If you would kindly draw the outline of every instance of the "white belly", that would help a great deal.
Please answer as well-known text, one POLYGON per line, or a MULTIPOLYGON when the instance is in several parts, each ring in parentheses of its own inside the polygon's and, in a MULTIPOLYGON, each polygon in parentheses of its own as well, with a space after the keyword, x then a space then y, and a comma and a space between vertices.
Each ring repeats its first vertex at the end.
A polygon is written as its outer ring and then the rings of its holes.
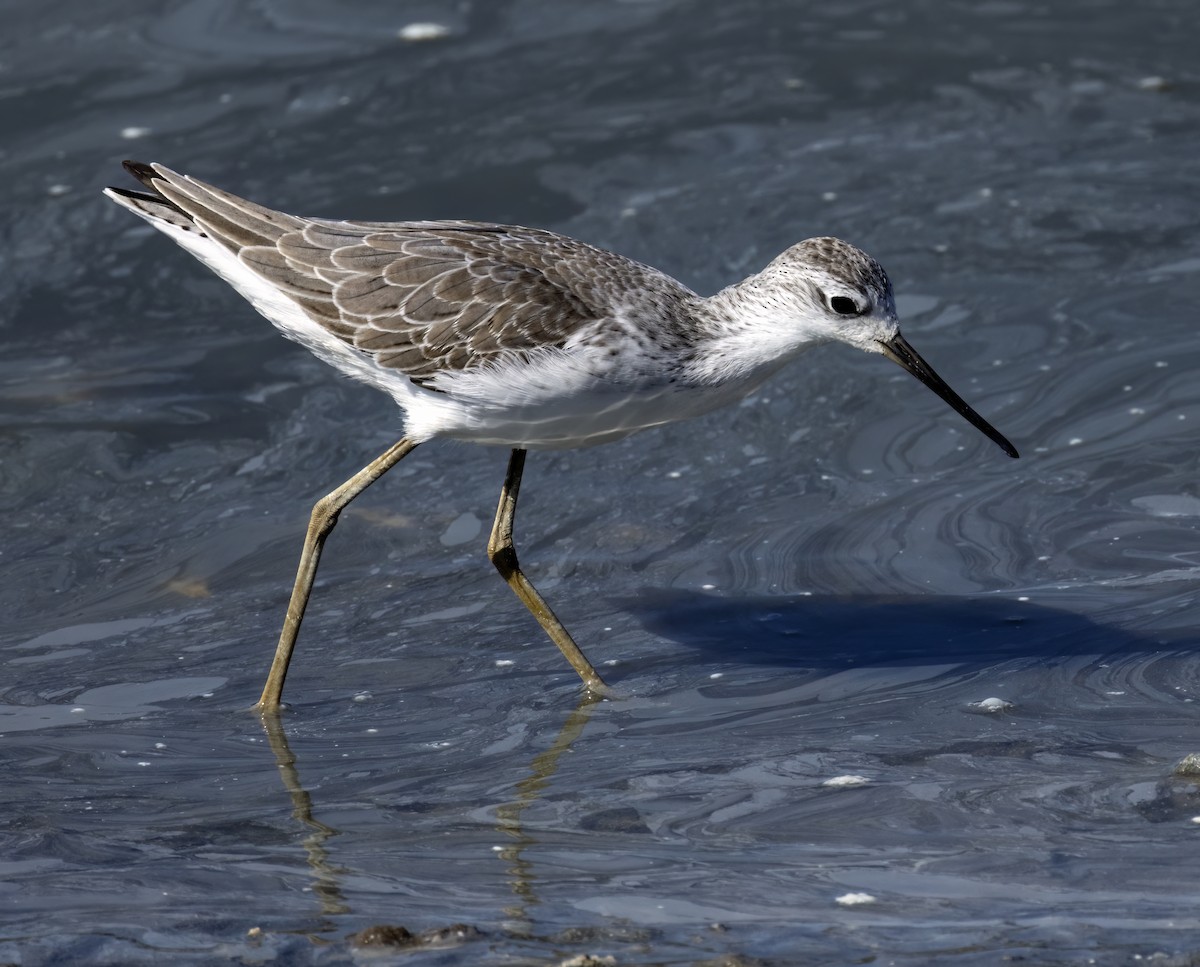
POLYGON ((587 447, 614 441, 648 428, 697 416, 738 400, 754 390, 770 375, 770 371, 758 371, 753 380, 700 384, 645 377, 637 381, 624 382, 618 373, 597 377, 586 355, 552 350, 530 363, 443 375, 434 382, 444 393, 417 392, 406 400, 396 397, 406 411, 409 434, 417 438, 445 437, 478 443, 535 449, 587 447))

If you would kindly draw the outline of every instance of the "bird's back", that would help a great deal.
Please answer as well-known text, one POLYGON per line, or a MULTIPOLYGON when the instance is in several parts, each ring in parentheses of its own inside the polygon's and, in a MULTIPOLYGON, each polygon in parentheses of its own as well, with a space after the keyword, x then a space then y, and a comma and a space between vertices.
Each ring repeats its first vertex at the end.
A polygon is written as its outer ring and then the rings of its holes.
POLYGON ((699 300, 691 290, 653 268, 571 238, 543 230, 469 221, 367 222, 304 218, 269 209, 159 165, 125 164, 147 191, 108 189, 109 196, 165 232, 220 274, 280 329, 341 370, 389 393, 406 411, 409 435, 422 439, 438 436, 533 447, 590 445, 677 418, 673 371, 688 357, 695 334, 688 325, 690 307, 699 300))
MULTIPOLYGON (((149 193, 109 189, 110 196, 172 235, 196 254, 215 243, 223 252, 209 252, 205 260, 241 290, 234 261, 269 285, 321 330, 320 343, 329 335, 370 358, 374 365, 428 388, 435 388, 438 375, 473 369, 584 339, 605 342, 605 329, 621 312, 638 310, 640 301, 679 302, 695 295, 659 271, 571 238, 543 230, 469 221, 366 222, 304 218, 269 209, 159 166, 128 164, 149 193)), ((668 343, 680 339, 666 327, 654 337, 668 343)), ((294 319, 284 331, 299 339, 294 319)))

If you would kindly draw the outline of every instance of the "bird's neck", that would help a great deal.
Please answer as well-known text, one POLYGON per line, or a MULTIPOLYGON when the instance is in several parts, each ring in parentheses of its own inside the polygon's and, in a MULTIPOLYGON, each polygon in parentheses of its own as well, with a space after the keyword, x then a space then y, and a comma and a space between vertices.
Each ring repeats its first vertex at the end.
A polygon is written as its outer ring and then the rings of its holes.
POLYGON ((812 326, 806 325, 803 316, 789 311, 789 306, 778 298, 778 290, 759 274, 730 286, 707 298, 697 298, 692 310, 698 328, 704 335, 696 341, 690 369, 695 381, 708 383, 746 382, 752 389, 805 349, 829 341, 829 337, 812 326))

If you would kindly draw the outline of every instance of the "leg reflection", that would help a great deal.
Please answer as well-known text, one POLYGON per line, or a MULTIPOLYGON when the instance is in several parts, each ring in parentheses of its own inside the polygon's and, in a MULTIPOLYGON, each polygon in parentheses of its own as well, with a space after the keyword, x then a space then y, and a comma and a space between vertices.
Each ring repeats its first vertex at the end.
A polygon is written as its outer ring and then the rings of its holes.
POLYGON ((341 892, 339 883, 346 870, 331 865, 325 845, 326 840, 339 834, 338 830, 313 818, 311 797, 302 785, 295 765, 296 759, 290 748, 280 717, 277 712, 264 711, 260 717, 285 787, 292 801, 292 816, 310 830, 302 842, 313 877, 313 892, 320 902, 320 915, 333 916, 348 913, 350 909, 341 892))
POLYGON ((528 776, 515 785, 516 799, 496 809, 497 829, 512 842, 500 850, 499 855, 509 865, 508 870, 511 876, 511 888, 518 902, 505 910, 508 932, 517 937, 533 936, 533 921, 529 908, 539 903, 535 888, 536 878, 532 861, 523 857, 524 850, 537 843, 536 839, 524 831, 521 821, 521 814, 538 799, 557 770, 560 758, 580 736, 591 715, 593 708, 603 697, 586 691, 576 708, 566 720, 553 744, 533 758, 528 776))

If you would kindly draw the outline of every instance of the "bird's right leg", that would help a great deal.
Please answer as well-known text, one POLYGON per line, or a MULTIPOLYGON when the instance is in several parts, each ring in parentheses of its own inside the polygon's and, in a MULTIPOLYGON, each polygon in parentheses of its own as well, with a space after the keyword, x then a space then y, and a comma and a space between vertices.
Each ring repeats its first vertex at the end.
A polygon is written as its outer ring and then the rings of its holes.
POLYGON ((403 438, 340 486, 317 502, 313 508, 287 613, 274 658, 261 696, 255 708, 261 712, 276 712, 279 707, 285 679, 302 620, 313 586, 321 553, 325 540, 336 524, 340 512, 356 497, 416 447, 417 443, 407 438, 403 438))
POLYGON ((506 582, 539 623, 579 675, 588 689, 599 696, 611 696, 611 691, 563 625, 533 585, 521 571, 513 539, 513 533, 516 505, 526 453, 524 449, 513 449, 488 546, 488 556, 506 582))

